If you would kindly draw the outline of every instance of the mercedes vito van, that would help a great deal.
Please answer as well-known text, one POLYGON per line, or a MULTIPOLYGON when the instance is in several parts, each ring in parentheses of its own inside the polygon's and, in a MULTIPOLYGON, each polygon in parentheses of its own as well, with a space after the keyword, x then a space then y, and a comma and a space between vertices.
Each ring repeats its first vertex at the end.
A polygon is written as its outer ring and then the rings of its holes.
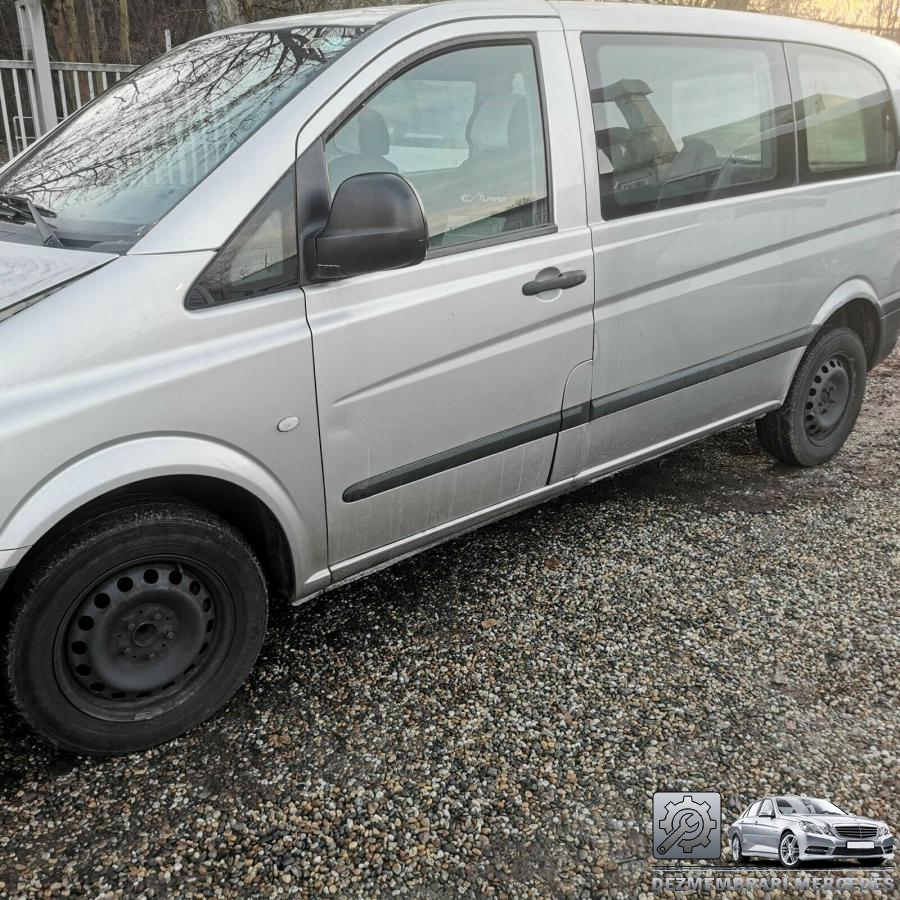
POLYGON ((892 351, 900 324, 900 185, 897 124, 900 49, 885 41, 809 22, 702 10, 573 2, 463 2, 324 13, 235 28, 181 46, 115 85, 0 172, 0 579, 7 618, 4 667, 13 703, 36 732, 69 751, 109 754, 138 750, 181 734, 224 704, 244 681, 260 649, 270 599, 297 602, 460 532, 742 422, 756 421, 762 446, 790 466, 823 464, 839 451, 860 411, 868 371, 892 351))

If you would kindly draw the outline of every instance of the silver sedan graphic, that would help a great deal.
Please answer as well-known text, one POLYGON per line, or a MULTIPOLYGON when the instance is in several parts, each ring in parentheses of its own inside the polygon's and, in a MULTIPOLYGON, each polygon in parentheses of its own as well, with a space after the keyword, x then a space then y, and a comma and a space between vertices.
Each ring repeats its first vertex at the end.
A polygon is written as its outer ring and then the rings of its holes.
POLYGON ((825 859, 855 859, 862 865, 877 866, 893 858, 893 835, 885 823, 852 815, 826 800, 795 796, 770 796, 752 803, 730 829, 729 840, 733 861, 739 864, 753 857, 777 859, 787 868, 797 868, 801 863, 825 859))

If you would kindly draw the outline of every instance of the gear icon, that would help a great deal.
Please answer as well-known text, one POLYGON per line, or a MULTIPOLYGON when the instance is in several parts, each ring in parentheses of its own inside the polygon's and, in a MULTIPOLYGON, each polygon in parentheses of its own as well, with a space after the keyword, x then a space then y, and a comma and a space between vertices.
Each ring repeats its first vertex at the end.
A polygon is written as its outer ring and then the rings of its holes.
POLYGON ((665 807, 666 814, 659 822, 659 827, 668 836, 658 848, 659 855, 666 854, 677 842, 684 853, 690 853, 698 847, 707 847, 710 843, 710 836, 717 823, 711 816, 711 808, 707 802, 698 803, 689 795, 684 795, 679 802, 669 802, 665 807))

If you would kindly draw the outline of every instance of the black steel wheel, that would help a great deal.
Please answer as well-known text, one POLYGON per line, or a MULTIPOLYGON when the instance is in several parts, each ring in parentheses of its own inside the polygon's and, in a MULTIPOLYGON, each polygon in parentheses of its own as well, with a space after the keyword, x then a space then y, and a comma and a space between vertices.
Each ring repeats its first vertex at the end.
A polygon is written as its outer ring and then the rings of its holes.
POLYGON ((57 681, 72 704, 89 714, 112 721, 128 721, 148 709, 167 708, 185 692, 200 689, 217 671, 234 633, 234 608, 227 588, 214 572, 203 569, 197 563, 175 559, 147 559, 116 569, 89 588, 75 605, 67 623, 62 623, 58 632, 57 681))
POLYGON ((853 361, 846 352, 838 351, 828 358, 813 375, 807 391, 807 398, 804 405, 804 418, 806 434, 811 442, 819 445, 826 443, 840 425, 843 417, 846 413, 851 396, 851 380, 853 376, 853 361))
POLYGON ((790 465, 808 467, 826 462, 838 453, 855 425, 864 398, 867 370, 867 359, 861 339, 855 331, 844 327, 828 327, 821 332, 806 351, 791 384, 783 407, 757 421, 757 432, 761 445, 776 458, 790 465))
POLYGON ((267 607, 265 584, 258 562, 241 534, 225 522, 201 508, 177 502, 147 502, 102 513, 46 547, 10 585, 17 602, 7 641, 6 670, 11 697, 28 724, 52 743, 74 752, 109 755, 140 750, 180 735, 215 712, 242 684, 256 659, 265 630, 267 607))

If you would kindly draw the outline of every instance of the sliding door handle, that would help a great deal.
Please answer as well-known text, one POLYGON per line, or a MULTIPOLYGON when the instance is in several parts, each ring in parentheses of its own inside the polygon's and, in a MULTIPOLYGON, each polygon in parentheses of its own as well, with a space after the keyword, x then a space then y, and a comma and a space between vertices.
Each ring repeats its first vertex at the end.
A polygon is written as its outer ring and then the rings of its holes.
POLYGON ((539 276, 538 278, 523 285, 522 292, 525 296, 533 296, 546 292, 566 290, 583 284, 587 279, 587 273, 582 270, 575 270, 563 273, 552 274, 552 269, 550 274, 541 273, 543 277, 539 276))

